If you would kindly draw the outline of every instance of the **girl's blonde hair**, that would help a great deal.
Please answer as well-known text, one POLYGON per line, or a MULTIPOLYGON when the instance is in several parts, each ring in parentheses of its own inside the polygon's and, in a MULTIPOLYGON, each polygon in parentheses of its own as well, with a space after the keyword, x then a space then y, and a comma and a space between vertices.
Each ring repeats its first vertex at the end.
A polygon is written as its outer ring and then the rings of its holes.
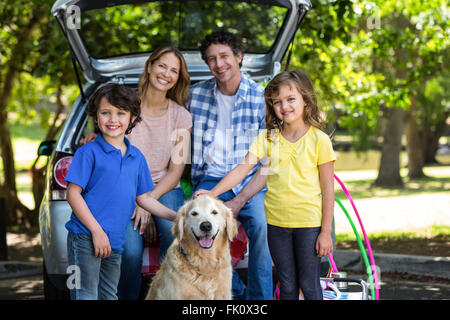
POLYGON ((323 119, 321 118, 317 102, 316 94, 311 79, 305 71, 285 71, 275 76, 269 83, 265 89, 264 94, 266 105, 266 120, 267 138, 271 141, 271 132, 273 129, 277 130, 281 130, 283 125, 281 120, 277 118, 273 108, 273 98, 278 96, 280 87, 284 85, 294 86, 301 95, 305 103, 303 114, 303 119, 306 124, 322 129, 324 125, 323 119))
POLYGON ((181 52, 176 48, 170 45, 166 45, 154 50, 150 56, 146 61, 144 71, 141 75, 139 79, 138 86, 138 94, 141 99, 145 96, 149 83, 149 75, 148 68, 150 64, 152 64, 162 56, 167 53, 174 53, 178 57, 180 64, 180 70, 178 79, 176 84, 167 92, 166 97, 173 100, 178 104, 182 106, 185 106, 189 99, 189 92, 190 78, 187 70, 187 66, 184 58, 181 52))

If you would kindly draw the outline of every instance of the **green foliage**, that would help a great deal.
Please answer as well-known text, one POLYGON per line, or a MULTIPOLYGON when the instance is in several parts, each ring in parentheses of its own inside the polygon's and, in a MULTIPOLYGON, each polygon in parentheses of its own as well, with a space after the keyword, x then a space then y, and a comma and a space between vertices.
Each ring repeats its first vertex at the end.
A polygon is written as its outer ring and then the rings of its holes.
MULTIPOLYGON (((19 53, 26 56, 19 72, 19 76, 14 80, 12 92, 7 107, 8 111, 14 113, 16 117, 14 121, 23 125, 28 125, 37 119, 43 128, 48 129, 55 110, 55 91, 60 85, 64 93, 64 101, 66 105, 71 105, 75 98, 76 91, 74 74, 67 43, 55 19, 50 15, 50 8, 54 1, 48 0, 44 1, 7 1, 0 9, 0 19, 1 23, 0 34, 0 41, 1 45, 0 58, 1 64, 6 65, 10 60, 18 58, 12 55, 12 49, 18 43, 17 35, 24 26, 29 22, 31 11, 39 5, 47 13, 43 18, 43 23, 34 31, 31 39, 26 45, 24 52, 19 53)), ((6 70, 1 68, 1 80, 5 75, 6 70)))
POLYGON ((162 45, 170 43, 184 50, 197 50, 204 36, 214 30, 224 27, 237 34, 242 40, 246 52, 265 52, 269 50, 282 24, 286 9, 282 8, 273 9, 269 6, 235 2, 219 1, 215 2, 203 1, 172 2, 155 2, 133 5, 126 5, 89 11, 82 13, 80 32, 90 53, 96 58, 107 57, 126 53, 149 52, 162 45))
MULTIPOLYGON (((423 91, 427 81, 436 78, 443 79, 448 72, 450 32, 449 11, 446 1, 381 0, 377 1, 337 1, 319 0, 313 2, 313 8, 307 15, 306 19, 296 37, 294 54, 290 64, 292 68, 300 67, 309 72, 313 79, 322 102, 322 109, 326 111, 330 120, 338 116, 338 126, 346 128, 355 135, 354 144, 357 150, 364 150, 372 147, 370 136, 376 135, 382 113, 380 106, 409 108, 411 97, 423 91)), ((431 105, 441 111, 434 113, 437 121, 442 121, 445 114, 442 110, 448 107, 448 97, 432 103, 423 103, 418 107, 425 109, 431 105)))

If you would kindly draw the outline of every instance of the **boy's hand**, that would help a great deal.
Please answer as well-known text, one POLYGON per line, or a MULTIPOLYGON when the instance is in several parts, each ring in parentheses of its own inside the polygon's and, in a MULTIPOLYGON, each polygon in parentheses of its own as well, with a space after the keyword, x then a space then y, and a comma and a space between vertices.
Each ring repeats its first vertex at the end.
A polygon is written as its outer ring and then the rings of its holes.
POLYGON ((195 199, 197 197, 203 194, 207 194, 210 193, 210 190, 198 189, 200 190, 195 191, 194 194, 193 198, 195 199))
POLYGON ((315 248, 318 257, 322 257, 327 255, 332 252, 333 248, 333 246, 330 232, 320 232, 320 233, 317 239, 315 248))
POLYGON ((104 231, 102 230, 97 231, 99 232, 92 233, 92 237, 94 246, 94 251, 95 249, 94 255, 99 258, 105 258, 109 256, 110 256, 112 250, 110 244, 108 237, 104 231))

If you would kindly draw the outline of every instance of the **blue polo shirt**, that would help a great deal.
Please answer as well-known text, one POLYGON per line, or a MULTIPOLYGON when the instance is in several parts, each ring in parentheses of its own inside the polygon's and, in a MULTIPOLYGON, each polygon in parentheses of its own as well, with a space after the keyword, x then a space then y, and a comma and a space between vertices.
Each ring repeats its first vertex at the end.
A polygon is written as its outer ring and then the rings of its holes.
MULTIPOLYGON (((135 208, 136 197, 152 190, 154 186, 146 160, 142 153, 125 138, 127 153, 122 157, 121 151, 105 141, 100 133, 94 142, 85 144, 76 151, 65 179, 68 182, 76 184, 82 188, 82 195, 92 214, 108 236, 112 249, 122 253, 126 237, 126 229, 135 208)), ((73 211, 70 220, 66 223, 66 227, 69 232, 90 234, 89 230, 79 221, 73 211)))

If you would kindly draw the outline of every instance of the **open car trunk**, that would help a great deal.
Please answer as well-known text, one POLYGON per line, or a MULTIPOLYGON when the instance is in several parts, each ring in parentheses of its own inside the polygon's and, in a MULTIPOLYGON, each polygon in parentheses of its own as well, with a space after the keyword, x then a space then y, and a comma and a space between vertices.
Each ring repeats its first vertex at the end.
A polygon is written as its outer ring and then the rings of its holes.
POLYGON ((148 56, 156 48, 164 44, 176 45, 182 51, 187 63, 192 82, 206 79, 211 76, 208 68, 201 58, 198 48, 205 35, 216 29, 223 27, 234 33, 242 40, 245 54, 241 70, 257 81, 269 80, 273 74, 278 74, 280 63, 304 16, 311 6, 310 0, 296 0, 200 1, 162 1, 122 0, 109 1, 77 0, 59 0, 53 5, 52 13, 57 19, 67 39, 73 54, 80 66, 86 80, 92 83, 96 82, 117 81, 125 83, 136 83, 148 56))

